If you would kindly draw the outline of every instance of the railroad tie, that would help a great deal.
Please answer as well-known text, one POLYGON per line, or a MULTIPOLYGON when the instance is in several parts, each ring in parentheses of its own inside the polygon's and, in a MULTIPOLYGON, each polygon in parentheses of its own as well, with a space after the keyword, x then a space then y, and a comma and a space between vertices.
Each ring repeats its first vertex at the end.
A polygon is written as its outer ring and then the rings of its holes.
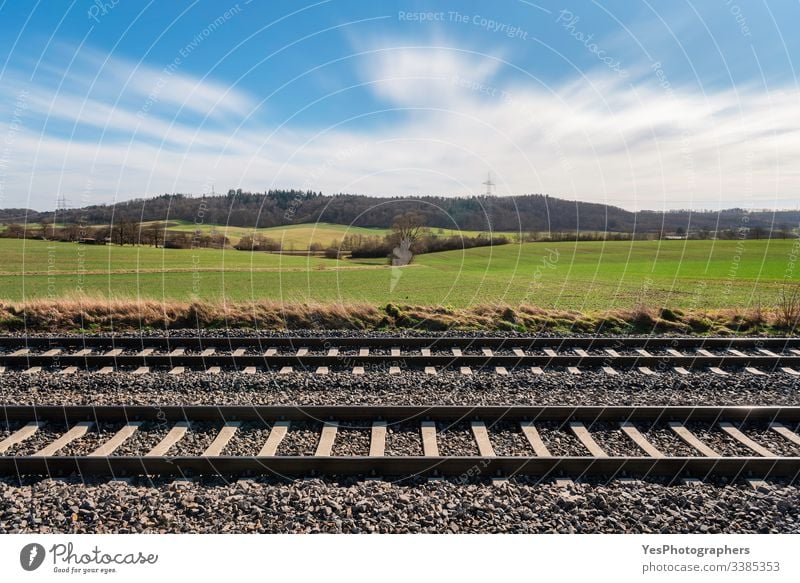
POLYGON ((485 457, 496 457, 496 455, 491 444, 486 426, 483 421, 473 421, 471 424, 471 428, 473 435, 478 447, 480 456, 485 457))
POLYGON ((259 452, 258 456, 268 457, 275 456, 278 448, 280 444, 288 432, 291 424, 291 421, 277 421, 273 426, 265 443, 259 452))
POLYGON ((673 369, 677 374, 685 376, 690 374, 688 370, 683 367, 674 367, 674 369, 673 369))
POLYGON ((439 457, 439 453, 437 439, 437 431, 436 422, 432 421, 422 421, 420 425, 423 449, 423 455, 427 457, 439 457))
POLYGON ((397 357, 401 356, 401 349, 398 347, 394 347, 390 349, 390 353, 391 357, 397 357))
POLYGON ((612 349, 605 349, 605 352, 614 358, 618 358, 621 356, 620 355, 616 350, 612 349))
POLYGON ((318 444, 314 455, 317 457, 326 456, 331 456, 334 443, 337 434, 338 426, 338 421, 329 421, 324 423, 318 444))
POLYGON ((715 355, 709 351, 705 349, 699 349, 698 348, 697 353, 698 354, 705 357, 714 357, 715 355))
POLYGON ((589 431, 582 422, 574 421, 570 421, 569 426, 573 433, 590 453, 594 457, 608 457, 607 453, 602 448, 594 439, 591 435, 589 431))
POLYGON ((353 368, 352 373, 353 375, 358 376, 364 375, 365 373, 364 367, 360 366, 357 366, 353 368))
POLYGON ((277 353, 277 349, 273 347, 272 348, 268 348, 263 354, 263 356, 268 358, 271 357, 275 356, 277 353))
POLYGON ((766 356, 773 357, 778 357, 779 355, 767 349, 766 349, 761 348, 757 351, 766 356))
POLYGON ((387 421, 374 421, 372 425, 371 434, 369 456, 377 457, 381 457, 385 455, 386 438, 387 430, 387 421))
POLYGON ((670 348, 666 350, 668 354, 669 354, 676 357, 684 357, 683 353, 671 348, 670 348))
POLYGON ((221 373, 221 368, 218 366, 211 366, 213 367, 209 367, 206 371, 206 374, 212 374, 212 375, 221 373))
POLYGON ((149 356, 155 352, 155 349, 151 348, 145 348, 137 353, 137 356, 141 357, 145 357, 149 356))
POLYGON ((180 375, 184 373, 185 371, 185 367, 180 366, 176 366, 171 369, 168 374, 171 375, 180 375))
POLYGON ((207 348, 202 351, 200 355, 203 357, 209 357, 213 356, 216 352, 216 348, 207 348))
POLYGON ((244 368, 242 372, 247 375, 252 375, 256 374, 256 367, 252 366, 249 366, 244 368))
POLYGON ((390 366, 389 370, 389 374, 392 375, 397 375, 401 374, 401 370, 400 367, 396 366, 390 366))
POLYGON ((534 366, 535 367, 531 367, 531 372, 536 375, 540 375, 544 374, 543 368, 534 366))
POLYGON ((432 376, 436 376, 437 374, 435 367, 427 366, 424 370, 425 374, 428 375, 432 376))
POLYGON ((177 357, 185 355, 185 349, 183 348, 176 348, 169 353, 168 356, 173 357, 177 357))
POLYGON ((86 348, 87 349, 82 349, 74 353, 73 356, 80 357, 88 356, 92 354, 94 350, 90 349, 86 348))
POLYGON ((493 357, 493 352, 491 348, 482 348, 482 352, 484 356, 489 357, 493 357))
POLYGON ((293 367, 289 366, 285 366, 280 369, 279 374, 282 375, 287 375, 293 373, 293 367))
POLYGON ((421 355, 424 357, 430 357, 431 355, 431 350, 428 348, 422 348, 421 351, 421 355))
POLYGON ((643 366, 639 366, 641 367, 638 367, 639 373, 640 372, 648 376, 655 376, 656 374, 653 370, 648 367, 643 366))
POLYGON ((717 375, 722 376, 726 376, 730 374, 718 367, 709 367, 709 371, 717 375))
POLYGON ((619 423, 621 430, 641 449, 649 456, 659 458, 664 457, 663 453, 654 446, 638 429, 632 422, 624 421, 619 423))
POLYGON ((452 355, 455 357, 459 357, 463 356, 462 350, 459 348, 452 348, 452 355))
POLYGON ((65 375, 75 374, 78 372, 78 368, 75 366, 70 366, 60 371, 60 374, 65 375))
POLYGON ((473 373, 471 368, 466 366, 462 367, 460 367, 460 371, 461 375, 468 376, 472 376, 473 373))
POLYGON ((42 457, 51 456, 70 443, 83 436, 95 425, 90 421, 82 421, 77 423, 61 436, 49 444, 32 455, 35 457, 42 457))
POLYGON ((31 374, 29 375, 37 374, 42 372, 42 367, 40 366, 34 366, 27 369, 22 373, 25 374, 31 374))
POLYGON ((603 372, 611 376, 617 376, 618 372, 612 367, 608 366, 603 366, 605 367, 602 367, 603 372))
POLYGON ((568 367, 567 368, 568 373, 572 374, 573 375, 578 375, 582 374, 581 370, 577 367, 572 366, 568 367))
POLYGON ((509 374, 506 368, 501 366, 497 367, 495 367, 495 373, 501 376, 508 376, 509 374))
POLYGON ((531 446, 536 456, 541 457, 550 457, 551 454, 544 443, 539 434, 538 430, 537 430, 533 421, 522 421, 520 424, 521 429, 531 446))
POLYGON ((190 426, 189 421, 179 421, 172 427, 165 437, 148 452, 144 457, 155 457, 164 456, 171 447, 184 437, 190 426))
POLYGON ((146 366, 142 366, 135 369, 131 374, 138 375, 146 374, 150 372, 150 368, 146 366))
POLYGON ((740 351, 735 349, 729 349, 728 351, 731 355, 739 357, 746 357, 747 355, 740 351))
POLYGON ((686 443, 706 457, 720 457, 719 453, 718 453, 703 442, 687 428, 681 422, 669 422, 669 427, 686 443))
POLYGON ((114 372, 114 368, 109 366, 105 366, 107 367, 103 367, 97 371, 97 374, 103 375, 110 374, 114 372))
POLYGON ((241 425, 241 422, 237 421, 226 422, 213 441, 201 455, 204 457, 209 457, 220 456, 223 450, 233 437, 241 425))
POLYGON ((337 348, 330 348, 328 351, 327 356, 330 357, 338 357, 339 355, 339 349, 337 348))
POLYGON ((513 348, 512 351, 515 356, 520 357, 524 357, 526 356, 524 351, 520 348, 513 348))
POLYGON ((2 454, 12 447, 24 441, 36 433, 46 423, 42 422, 33 421, 28 423, 0 442, 0 454, 2 454))
POLYGON ((762 446, 750 438, 729 422, 719 422, 719 427, 727 434, 750 450, 763 457, 774 457, 775 455, 772 451, 762 446))
POLYGON ((370 352, 369 348, 360 348, 359 351, 358 356, 361 357, 365 357, 369 356, 369 352, 370 352))
POLYGON ((545 355, 552 358, 558 356, 556 352, 553 349, 549 348, 545 348, 544 351, 545 355))
POLYGON ((745 371, 751 374, 758 376, 766 376, 766 373, 754 367, 747 367, 746 366, 745 371))
POLYGON ((648 358, 652 358, 653 356, 651 353, 646 350, 641 348, 638 348, 634 350, 642 357, 648 358))
POLYGON ((582 358, 584 357, 588 357, 590 355, 583 349, 578 348, 574 350, 575 354, 582 358))
POLYGON ((119 348, 115 349, 113 349, 106 352, 103 356, 108 357, 115 357, 119 356, 123 353, 123 349, 119 348))
POLYGON ((776 422, 772 422, 769 427, 774 431, 789 441, 796 445, 800 445, 800 435, 799 435, 781 423, 776 422))
POLYGON ((794 376, 800 376, 800 372, 799 372, 794 369, 790 367, 781 367, 781 371, 787 374, 794 376))
POLYGON ((326 366, 318 366, 316 370, 316 374, 321 376, 328 375, 329 373, 329 368, 326 366))
POLYGON ((303 347, 298 349, 296 355, 298 357, 302 357, 308 355, 309 350, 308 349, 303 347))
POLYGON ((51 349, 43 353, 42 352, 42 356, 47 357, 54 357, 60 354, 61 354, 62 350, 58 348, 54 348, 56 349, 51 349))
POLYGON ((127 422, 117 433, 91 453, 90 452, 89 457, 102 457, 111 455, 121 444, 132 436, 139 429, 143 422, 127 422))

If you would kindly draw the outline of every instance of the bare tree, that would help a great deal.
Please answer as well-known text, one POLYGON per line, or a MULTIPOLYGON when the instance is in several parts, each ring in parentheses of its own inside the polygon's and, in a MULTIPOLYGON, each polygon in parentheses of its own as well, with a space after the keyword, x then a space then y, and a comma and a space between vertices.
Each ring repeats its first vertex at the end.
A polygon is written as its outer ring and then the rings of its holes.
POLYGON ((424 228, 424 216, 417 212, 408 212, 395 217, 392 227, 392 235, 396 244, 400 244, 406 241, 410 246, 421 238, 424 228))

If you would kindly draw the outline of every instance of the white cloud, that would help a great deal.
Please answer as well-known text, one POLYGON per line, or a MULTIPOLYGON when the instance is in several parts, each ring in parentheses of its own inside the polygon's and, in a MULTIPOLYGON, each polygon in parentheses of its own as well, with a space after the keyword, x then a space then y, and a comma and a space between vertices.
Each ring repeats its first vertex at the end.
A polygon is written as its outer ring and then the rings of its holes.
MULTIPOLYGON (((143 116, 136 114, 162 72, 115 59, 89 94, 85 77, 71 76, 68 88, 56 96, 51 86, 31 88, 28 115, 48 115, 78 126, 109 129, 104 139, 80 140, 36 132, 32 123, 16 134, 2 183, 6 206, 51 207, 59 190, 77 203, 109 201, 168 191, 201 193, 212 182, 220 189, 231 187, 259 190, 271 187, 301 187, 330 192, 348 191, 382 195, 415 194, 466 194, 479 191, 487 170, 493 171, 499 194, 545 192, 555 196, 641 208, 795 206, 800 182, 800 94, 792 87, 767 92, 754 87, 703 94, 675 89, 669 93, 639 81, 634 85, 602 70, 557 86, 544 86, 495 57, 442 48, 391 48, 372 52, 360 60, 362 74, 382 108, 418 108, 403 121, 368 130, 349 124, 313 131, 289 125, 275 132, 249 115, 256 106, 256 99, 242 90, 229 90, 225 85, 183 74, 171 77, 159 96, 159 105, 143 116), (172 115, 181 105, 211 122, 200 127, 172 115), (115 108, 121 85, 128 85, 115 108), (80 198, 88 189, 90 200, 80 198)), ((7 80, 0 83, 6 90, 15 88, 7 80)), ((0 125, 0 140, 8 130, 0 125)))

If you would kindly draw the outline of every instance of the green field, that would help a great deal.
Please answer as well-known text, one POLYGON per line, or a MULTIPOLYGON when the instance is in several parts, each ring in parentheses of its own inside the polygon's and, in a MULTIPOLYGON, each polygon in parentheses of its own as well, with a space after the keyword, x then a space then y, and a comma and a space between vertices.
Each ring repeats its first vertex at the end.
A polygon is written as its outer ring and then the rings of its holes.
POLYGON ((393 269, 381 261, 335 260, 229 250, 177 250, 142 247, 91 246, 65 243, 0 239, 0 300, 65 299, 84 295, 94 298, 142 298, 172 300, 240 301, 266 299, 286 301, 362 301, 380 305, 390 302, 464 307, 477 304, 528 303, 549 307, 590 310, 633 307, 640 304, 694 308, 746 307, 758 303, 771 308, 786 277, 791 284, 800 281, 789 260, 797 256, 798 244, 793 240, 725 241, 673 241, 542 243, 517 244, 417 256, 412 265, 393 269))
MULTIPOLYGON (((225 235, 230 241, 230 245, 235 245, 244 235, 264 235, 282 243, 284 249, 306 250, 312 242, 328 246, 334 241, 340 241, 345 235, 383 236, 388 233, 389 229, 376 229, 324 223, 292 225, 266 228, 253 228, 192 223, 187 221, 170 221, 167 225, 168 232, 180 232, 193 233, 198 230, 205 233, 216 232, 225 235)), ((151 223, 142 223, 144 228, 151 223)))

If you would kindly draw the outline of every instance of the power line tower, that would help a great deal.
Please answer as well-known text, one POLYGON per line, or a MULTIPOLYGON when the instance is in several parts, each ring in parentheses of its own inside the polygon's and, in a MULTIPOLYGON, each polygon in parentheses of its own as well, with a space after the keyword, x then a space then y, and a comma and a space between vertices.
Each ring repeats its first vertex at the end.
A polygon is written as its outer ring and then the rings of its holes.
POLYGON ((62 193, 57 199, 56 204, 56 212, 65 211, 67 210, 70 202, 62 193))
POLYGON ((486 188, 485 196, 489 197, 494 195, 494 190, 495 184, 491 178, 491 172, 488 172, 487 181, 482 183, 486 188))

